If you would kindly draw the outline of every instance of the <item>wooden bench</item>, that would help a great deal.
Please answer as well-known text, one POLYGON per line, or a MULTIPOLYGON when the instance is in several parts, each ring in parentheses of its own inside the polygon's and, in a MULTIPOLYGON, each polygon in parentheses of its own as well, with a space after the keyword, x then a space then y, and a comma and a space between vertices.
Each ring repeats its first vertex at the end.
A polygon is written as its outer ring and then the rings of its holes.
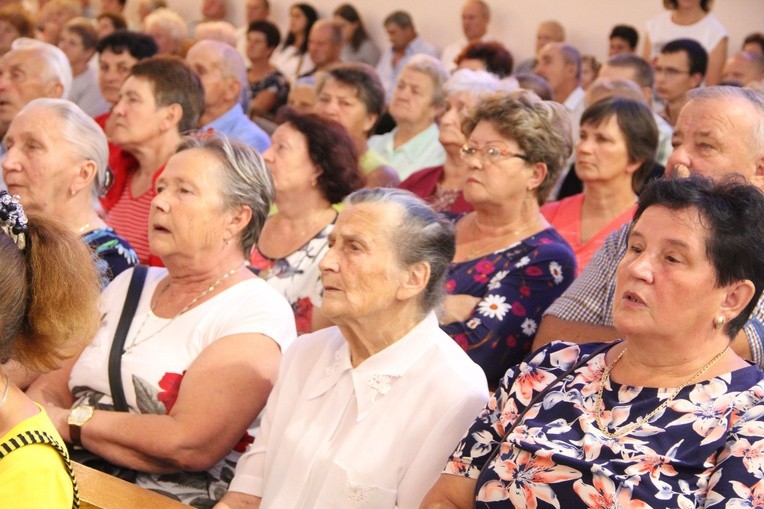
POLYGON ((189 509, 186 505, 159 494, 78 463, 72 462, 73 467, 78 483, 82 509, 189 509))

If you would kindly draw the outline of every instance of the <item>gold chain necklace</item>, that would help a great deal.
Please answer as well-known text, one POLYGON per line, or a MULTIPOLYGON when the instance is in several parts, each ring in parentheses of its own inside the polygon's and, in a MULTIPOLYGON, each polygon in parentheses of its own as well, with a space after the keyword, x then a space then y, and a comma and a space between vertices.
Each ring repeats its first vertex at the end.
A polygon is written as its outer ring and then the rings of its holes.
POLYGON ((202 298, 214 290, 217 286, 239 270, 245 263, 241 264, 227 272, 206 289, 197 296, 179 312, 169 319, 169 321, 156 331, 142 339, 138 339, 150 315, 154 310, 160 299, 169 287, 170 283, 158 294, 154 304, 151 305, 144 318, 130 345, 124 349, 123 353, 127 353, 135 347, 147 341, 160 333, 165 329, 179 316, 186 312, 202 298))
POLYGON ((603 392, 605 384, 609 377, 612 370, 628 348, 624 348, 612 363, 604 369, 600 378, 600 382, 595 403, 595 420, 601 432, 609 438, 617 438, 627 434, 640 427, 655 415, 665 409, 668 405, 681 391, 685 387, 693 382, 705 372, 709 369, 722 357, 729 347, 729 345, 713 358, 705 365, 674 391, 673 394, 654 410, 647 415, 632 423, 612 432, 608 431, 607 427, 602 423, 602 415, 606 409, 603 397, 603 392))

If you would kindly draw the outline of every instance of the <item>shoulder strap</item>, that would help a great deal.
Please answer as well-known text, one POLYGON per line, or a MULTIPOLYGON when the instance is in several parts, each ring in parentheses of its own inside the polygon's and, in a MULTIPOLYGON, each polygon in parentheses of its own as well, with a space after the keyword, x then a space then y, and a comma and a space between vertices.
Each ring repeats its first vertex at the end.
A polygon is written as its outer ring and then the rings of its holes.
POLYGON ((80 501, 77 481, 74 475, 71 463, 62 445, 47 433, 43 431, 35 430, 31 430, 20 433, 0 444, 0 461, 12 452, 26 445, 37 444, 47 444, 54 448, 60 455, 64 461, 65 468, 72 482, 73 490, 73 498, 72 509, 80 509, 80 501))
MULTIPOLYGON (((490 464, 501 449, 501 444, 505 441, 508 436, 522 420, 527 411, 531 408, 548 393, 548 391, 577 369, 602 352, 609 349, 621 341, 613 341, 615 342, 606 343, 594 350, 591 354, 582 356, 573 366, 558 376, 555 380, 538 392, 518 415, 512 424, 507 427, 500 440, 496 442, 491 453, 481 469, 479 476, 490 464)), ((480 486, 476 481, 474 496, 476 501, 480 486)))
POLYGON ((128 411, 121 375, 121 362, 124 351, 123 347, 139 301, 147 274, 147 267, 143 265, 136 265, 133 270, 121 316, 117 326, 109 357, 108 369, 110 389, 115 410, 124 412, 128 411))

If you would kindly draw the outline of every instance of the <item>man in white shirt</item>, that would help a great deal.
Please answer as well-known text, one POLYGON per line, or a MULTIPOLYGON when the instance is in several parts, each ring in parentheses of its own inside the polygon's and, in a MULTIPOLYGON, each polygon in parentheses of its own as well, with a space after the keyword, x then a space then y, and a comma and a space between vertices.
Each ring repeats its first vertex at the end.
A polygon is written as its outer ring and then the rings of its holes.
POLYGON ((490 9, 487 3, 483 0, 467 0, 462 9, 461 18, 464 37, 450 44, 444 48, 441 56, 441 60, 448 71, 451 72, 456 69, 455 59, 468 44, 485 41, 490 39, 487 35, 487 31, 490 18, 490 9))
POLYGON ((376 68, 386 92, 386 103, 390 102, 394 86, 401 71, 411 57, 421 53, 438 57, 437 48, 417 35, 410 13, 403 11, 396 11, 385 17, 384 26, 392 46, 384 51, 376 68))

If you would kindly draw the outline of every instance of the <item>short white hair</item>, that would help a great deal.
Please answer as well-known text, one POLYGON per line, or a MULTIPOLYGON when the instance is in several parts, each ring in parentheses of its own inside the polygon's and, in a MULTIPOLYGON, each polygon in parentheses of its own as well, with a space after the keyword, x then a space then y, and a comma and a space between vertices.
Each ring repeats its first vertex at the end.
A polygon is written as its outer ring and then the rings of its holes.
POLYGON ((444 85, 444 91, 447 96, 451 94, 466 92, 475 95, 480 95, 497 91, 501 85, 499 78, 493 74, 483 70, 474 70, 463 68, 455 71, 448 79, 444 85))
POLYGON ((55 79, 62 87, 62 98, 67 98, 72 87, 73 75, 70 63, 64 52, 57 47, 48 43, 35 39, 22 37, 14 40, 11 47, 11 51, 32 51, 37 53, 37 57, 44 62, 51 79, 55 79))

